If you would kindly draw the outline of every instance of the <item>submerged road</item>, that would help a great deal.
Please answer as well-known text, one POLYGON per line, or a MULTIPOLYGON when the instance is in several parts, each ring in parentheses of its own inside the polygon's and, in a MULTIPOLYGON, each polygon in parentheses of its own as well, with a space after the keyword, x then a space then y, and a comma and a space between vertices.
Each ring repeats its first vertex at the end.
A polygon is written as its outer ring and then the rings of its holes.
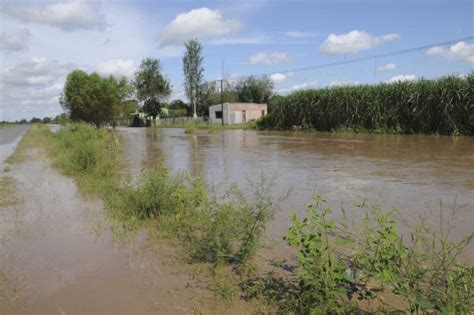
POLYGON ((13 153, 14 149, 21 138, 30 127, 29 125, 21 125, 17 126, 4 128, 0 128, 0 166, 8 156, 13 153))

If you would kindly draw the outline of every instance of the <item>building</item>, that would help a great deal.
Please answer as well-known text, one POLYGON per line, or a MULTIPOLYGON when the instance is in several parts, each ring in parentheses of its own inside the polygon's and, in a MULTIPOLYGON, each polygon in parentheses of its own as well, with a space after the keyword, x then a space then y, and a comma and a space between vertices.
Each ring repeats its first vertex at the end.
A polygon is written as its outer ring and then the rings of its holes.
POLYGON ((255 120, 266 115, 267 113, 267 104, 245 103, 224 103, 222 112, 222 104, 213 105, 209 107, 209 122, 212 124, 222 124, 222 119, 224 120, 224 124, 243 124, 253 120, 255 120))

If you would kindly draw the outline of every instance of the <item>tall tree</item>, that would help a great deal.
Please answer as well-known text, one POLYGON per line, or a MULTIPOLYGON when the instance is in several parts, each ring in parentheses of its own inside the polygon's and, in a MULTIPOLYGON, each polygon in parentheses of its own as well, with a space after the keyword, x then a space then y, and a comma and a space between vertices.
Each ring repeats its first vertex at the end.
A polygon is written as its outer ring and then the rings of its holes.
POLYGON ((96 73, 88 74, 80 70, 75 70, 68 75, 60 100, 60 103, 73 121, 84 121, 92 123, 99 127, 105 123, 111 121, 113 117, 114 109, 119 103, 123 101, 124 95, 119 83, 116 79, 111 76, 107 78, 102 78, 96 73))
POLYGON ((185 45, 186 51, 183 57, 183 68, 185 79, 184 86, 185 84, 185 92, 188 99, 190 103, 193 107, 193 117, 197 118, 197 106, 199 95, 199 90, 203 80, 203 74, 204 70, 202 66, 203 59, 202 54, 202 46, 197 39, 186 41, 185 45))
POLYGON ((241 79, 237 82, 235 86, 235 91, 240 102, 268 103, 273 93, 273 82, 270 78, 266 76, 259 79, 259 78, 252 76, 241 79))
POLYGON ((171 93, 171 86, 169 81, 161 72, 161 66, 159 60, 152 58, 145 58, 142 62, 139 69, 135 74, 135 78, 134 83, 138 100, 143 102, 143 109, 146 113, 154 118, 158 115, 166 99, 171 93))

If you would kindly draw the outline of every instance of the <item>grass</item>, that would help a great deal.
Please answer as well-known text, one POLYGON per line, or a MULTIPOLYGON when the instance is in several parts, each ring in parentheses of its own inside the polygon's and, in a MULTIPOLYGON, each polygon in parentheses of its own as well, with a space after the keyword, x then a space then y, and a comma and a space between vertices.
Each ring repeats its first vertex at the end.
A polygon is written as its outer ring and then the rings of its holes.
MULTIPOLYGON (((256 121, 252 121, 244 124, 223 125, 218 124, 200 123, 195 124, 191 123, 187 124, 162 125, 157 125, 152 128, 184 128, 185 130, 192 129, 196 130, 197 129, 205 129, 211 131, 209 132, 220 130, 228 130, 253 129, 257 129, 256 121)), ((185 132, 188 133, 190 132, 185 132)))
POLYGON ((12 206, 17 204, 20 203, 21 199, 19 199, 16 195, 16 182, 14 178, 10 176, 1 176, 0 179, 0 208, 2 208, 12 206))
POLYGON ((15 152, 6 159, 6 163, 11 164, 18 163, 24 161, 27 157, 26 150, 33 148, 40 147, 48 147, 50 144, 49 138, 51 133, 47 127, 42 125, 33 125, 29 131, 23 136, 21 140, 18 144, 16 148, 15 152))

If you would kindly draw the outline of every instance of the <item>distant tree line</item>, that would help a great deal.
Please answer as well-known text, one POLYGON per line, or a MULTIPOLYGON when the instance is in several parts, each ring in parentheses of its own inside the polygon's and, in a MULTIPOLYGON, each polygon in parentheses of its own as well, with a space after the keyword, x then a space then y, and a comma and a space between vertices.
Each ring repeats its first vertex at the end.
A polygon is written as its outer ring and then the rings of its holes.
POLYGON ((30 120, 24 119, 13 121, 0 121, 0 124, 34 124, 38 123, 47 124, 58 124, 65 120, 67 120, 67 118, 66 114, 61 114, 52 118, 50 117, 45 117, 41 118, 35 117, 31 118, 30 120))
MULTIPOLYGON (((221 89, 219 81, 203 82, 204 70, 202 64, 204 59, 202 55, 203 48, 198 40, 194 39, 185 43, 185 53, 183 57, 184 89, 188 102, 181 100, 167 101, 172 92, 172 87, 169 80, 163 71, 159 60, 154 58, 145 58, 131 80, 124 77, 116 78, 112 76, 104 77, 96 73, 87 73, 81 70, 73 70, 67 77, 60 99, 60 103, 71 121, 85 121, 93 124, 97 127, 107 124, 113 125, 117 119, 128 118, 130 114, 138 110, 145 113, 148 117, 155 118, 166 114, 170 116, 207 116, 209 112, 209 106, 221 103, 221 89), (162 111, 164 107, 168 111, 162 111)), ((226 81, 223 85, 222 97, 224 102, 244 102, 267 103, 273 95, 273 82, 267 77, 249 77, 241 79, 226 81)))

